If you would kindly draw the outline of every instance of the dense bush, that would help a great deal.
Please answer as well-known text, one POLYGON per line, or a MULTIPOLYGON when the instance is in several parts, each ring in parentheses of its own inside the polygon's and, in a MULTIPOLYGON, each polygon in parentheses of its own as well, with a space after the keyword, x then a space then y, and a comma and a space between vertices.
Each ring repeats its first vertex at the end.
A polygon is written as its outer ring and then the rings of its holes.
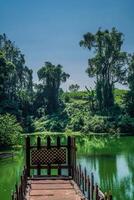
POLYGON ((85 121, 85 126, 83 127, 83 131, 86 132, 91 132, 100 133, 105 132, 105 123, 103 118, 95 115, 96 116, 90 117, 85 121))
POLYGON ((61 132, 65 131, 66 126, 68 122, 68 117, 66 111, 64 111, 60 113, 56 113, 52 115, 47 115, 37 120, 37 118, 34 123, 35 129, 35 131, 39 132, 48 131, 57 132, 61 132))
POLYGON ((129 117, 131 116, 125 115, 123 115, 119 117, 118 122, 118 127, 120 128, 120 132, 125 133, 134 133, 134 118, 129 117))
POLYGON ((83 116, 81 116, 77 114, 77 115, 71 118, 70 122, 67 127, 67 129, 69 129, 73 131, 81 131, 84 125, 84 121, 83 116))
POLYGON ((39 132, 46 131, 59 132, 70 131, 74 131, 72 132, 79 131, 87 134, 94 133, 103 133, 116 134, 121 132, 130 133, 134 132, 134 119, 129 117, 130 116, 123 115, 125 109, 120 106, 121 101, 121 97, 123 97, 125 92, 116 89, 115 94, 115 98, 117 98, 118 103, 117 103, 112 107, 108 110, 110 111, 105 113, 95 112, 93 113, 90 108, 90 104, 87 99, 84 100, 85 96, 81 97, 82 94, 86 95, 86 92, 76 92, 80 94, 75 95, 81 99, 77 98, 75 100, 74 95, 73 97, 74 93, 65 93, 64 104, 64 108, 59 112, 52 115, 47 115, 37 120, 35 120, 35 131, 41 131, 39 132))
POLYGON ((66 100, 66 98, 78 100, 83 100, 88 99, 88 97, 89 95, 87 91, 79 91, 75 92, 67 92, 63 94, 63 96, 66 100))
POLYGON ((22 133, 22 129, 19 123, 17 123, 16 119, 13 115, 7 114, 3 115, 0 115, 0 146, 10 146, 18 144, 20 139, 20 134, 22 133))

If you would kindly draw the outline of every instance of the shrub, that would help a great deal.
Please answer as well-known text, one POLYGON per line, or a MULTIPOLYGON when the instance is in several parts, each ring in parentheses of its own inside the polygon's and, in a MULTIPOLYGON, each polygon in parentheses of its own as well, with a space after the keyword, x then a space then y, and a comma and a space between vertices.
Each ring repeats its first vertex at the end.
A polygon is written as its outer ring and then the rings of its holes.
POLYGON ((121 115, 118 120, 118 125, 120 129, 120 132, 125 133, 133 133, 134 131, 134 118, 129 117, 131 116, 125 115, 121 115))
POLYGON ((22 133, 22 128, 19 123, 17 123, 15 116, 8 114, 3 114, 5 115, 0 115, 0 146, 11 146, 19 143, 20 134, 22 133))
POLYGON ((91 132, 89 131, 96 133, 100 133, 105 132, 105 128, 106 130, 105 125, 105 120, 101 117, 96 115, 92 117, 89 117, 86 121, 83 131, 86 132, 91 132))
POLYGON ((73 131, 81 131, 82 128, 84 124, 84 121, 82 117, 78 115, 79 116, 76 116, 72 118, 70 124, 66 127, 72 130, 73 131))

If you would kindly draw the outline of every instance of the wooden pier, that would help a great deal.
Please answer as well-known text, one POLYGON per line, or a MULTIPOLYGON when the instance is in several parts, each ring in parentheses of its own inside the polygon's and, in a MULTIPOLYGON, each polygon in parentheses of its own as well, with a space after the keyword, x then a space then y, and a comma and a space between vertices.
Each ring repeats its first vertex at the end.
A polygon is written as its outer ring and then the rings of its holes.
POLYGON ((79 200, 83 199, 84 200, 85 198, 81 191, 80 191, 78 187, 74 181, 70 179, 62 179, 62 178, 58 180, 56 179, 51 179, 53 180, 47 179, 32 179, 31 182, 29 194, 28 193, 26 199, 29 200, 58 200, 62 199, 67 200, 79 200))
POLYGON ((41 144, 41 139, 39 136, 37 139, 37 144, 31 146, 30 137, 26 137, 26 166, 23 171, 21 178, 20 184, 16 186, 15 192, 12 195, 12 200, 112 200, 112 195, 110 194, 108 195, 103 193, 100 189, 98 185, 94 183, 94 177, 93 172, 90 176, 87 174, 86 167, 83 171, 80 165, 76 167, 76 154, 75 139, 68 136, 66 144, 62 144, 60 137, 57 137, 57 141, 56 144, 51 144, 51 138, 47 136, 47 141, 46 145, 41 144))

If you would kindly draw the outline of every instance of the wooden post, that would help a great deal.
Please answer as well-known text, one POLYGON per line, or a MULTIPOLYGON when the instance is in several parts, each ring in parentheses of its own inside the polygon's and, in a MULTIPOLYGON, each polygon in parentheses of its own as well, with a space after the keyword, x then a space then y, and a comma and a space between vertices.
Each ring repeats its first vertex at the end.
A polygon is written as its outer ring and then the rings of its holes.
POLYGON ((15 200, 14 193, 13 191, 12 196, 12 200, 15 200))
MULTIPOLYGON (((61 143, 60 137, 58 135, 57 140, 57 148, 60 149, 61 143)), ((58 163, 58 176, 62 175, 61 174, 61 165, 62 164, 58 163)))
POLYGON ((88 195, 88 200, 90 200, 90 179, 88 174, 87 181, 88 194, 87 197, 88 195))
POLYGON ((72 148, 71 152, 72 150, 72 158, 71 156, 72 160, 71 162, 72 168, 72 178, 76 177, 75 176, 76 166, 76 150, 75 143, 75 139, 73 136, 72 141, 71 150, 72 148))
MULTIPOLYGON (((49 135, 47 138, 47 149, 50 149, 51 147, 51 139, 49 135)), ((47 171, 47 175, 50 176, 51 174, 51 164, 48 163, 47 167, 48 167, 47 171)))
POLYGON ((29 135, 26 139, 26 161, 27 175, 29 178, 30 174, 30 138, 29 135))
POLYGON ((60 137, 58 135, 57 140, 57 148, 59 149, 61 144, 60 137))
POLYGON ((104 200, 108 200, 107 192, 106 194, 105 192, 105 196, 104 200))
POLYGON ((58 164, 58 176, 62 175, 61 174, 61 166, 62 165, 58 164))
POLYGON ((39 161, 37 164, 37 174, 38 176, 41 175, 41 169, 39 161))
POLYGON ((37 140, 37 149, 38 151, 41 147, 41 139, 38 135, 37 140))
POLYGON ((75 178, 74 176, 75 180, 75 181, 77 184, 78 186, 78 181, 77 177, 78 177, 77 167, 76 166, 75 173, 75 178))
POLYGON ((79 167, 77 168, 78 172, 78 178, 77 176, 78 182, 78 186, 80 186, 80 172, 79 167))
POLYGON ((19 200, 19 193, 17 184, 15 185, 16 193, 16 200, 19 200))
MULTIPOLYGON (((38 160, 37 167, 37 175, 41 175, 40 161, 41 160, 38 160)), ((37 142, 37 150, 40 150, 41 146, 41 139, 38 135, 37 142)))
POLYGON ((48 168, 47 173, 49 177, 51 174, 51 166, 52 165, 48 164, 48 168))
POLYGON ((84 179, 85 191, 87 191, 87 172, 85 167, 84 172, 84 179))
POLYGON ((80 181, 79 182, 81 188, 81 165, 79 163, 79 179, 80 181))
POLYGON ((71 170, 72 172, 71 167, 71 138, 72 137, 68 136, 67 149, 68 147, 68 175, 71 176, 72 176, 71 170))
POLYGON ((84 175, 82 171, 82 189, 83 195, 85 193, 84 180, 84 175))
POLYGON ((75 138, 73 138, 73 153, 74 157, 73 164, 74 176, 75 178, 76 166, 76 149, 75 138))
POLYGON ((22 200, 23 198, 23 177, 21 176, 20 191, 20 193, 22 200))
POLYGON ((96 186, 96 195, 95 193, 96 200, 99 200, 98 195, 98 188, 99 190, 97 183, 96 186))
POLYGON ((50 149, 51 147, 51 139, 49 135, 47 138, 47 149, 50 149))
POLYGON ((94 176, 92 172, 91 174, 91 200, 93 200, 94 196, 94 176))

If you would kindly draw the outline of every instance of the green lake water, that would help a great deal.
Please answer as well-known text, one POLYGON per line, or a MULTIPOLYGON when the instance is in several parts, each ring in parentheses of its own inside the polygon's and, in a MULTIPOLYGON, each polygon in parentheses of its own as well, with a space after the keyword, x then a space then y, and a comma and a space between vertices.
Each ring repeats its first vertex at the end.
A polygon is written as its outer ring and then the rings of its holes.
MULTIPOLYGON (((134 200, 134 137, 121 137, 123 138, 109 140, 105 145, 101 145, 96 148, 92 148, 93 142, 85 142, 84 139, 77 139, 77 163, 80 163, 82 166, 82 168, 86 167, 89 175, 92 172, 94 172, 95 180, 101 187, 102 191, 111 191, 114 197, 113 200, 134 200)), ((23 157, 23 153, 21 150, 14 158, 4 159, 0 159, 0 200, 11 200, 10 195, 13 189, 15 184, 18 180, 22 170, 24 161, 23 157)), ((96 146, 96 144, 93 145, 96 146)))

